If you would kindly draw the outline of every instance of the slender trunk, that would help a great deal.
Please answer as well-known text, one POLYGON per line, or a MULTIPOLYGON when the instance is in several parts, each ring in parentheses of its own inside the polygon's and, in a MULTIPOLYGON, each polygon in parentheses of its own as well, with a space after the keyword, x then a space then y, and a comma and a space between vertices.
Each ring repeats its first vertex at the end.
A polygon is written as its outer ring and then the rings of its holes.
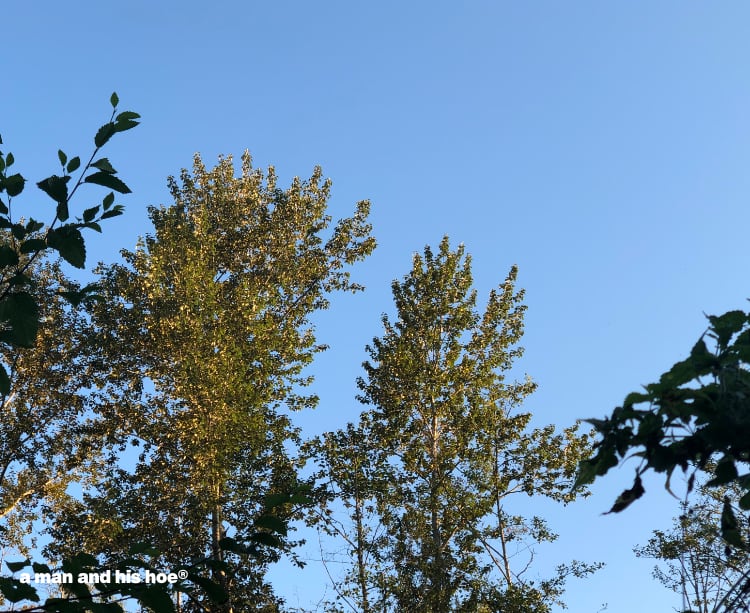
POLYGON ((512 578, 507 550, 505 528, 505 524, 502 518, 502 508, 498 497, 496 500, 496 510, 500 535, 502 554, 504 566, 503 573, 508 587, 512 586, 512 578))
POLYGON ((439 431, 440 425, 433 397, 432 401, 433 407, 431 421, 431 459, 432 467, 430 491, 431 544, 433 559, 431 574, 431 596, 432 612, 437 613, 448 613, 448 603, 444 602, 447 591, 443 555, 443 543, 441 531, 439 490, 441 478, 439 467, 439 431))
MULTIPOLYGON (((220 541, 222 538, 222 510, 219 485, 215 489, 215 503, 211 512, 211 558, 218 562, 223 562, 223 554, 220 545, 220 541)), ((218 569, 214 571, 214 580, 229 594, 227 576, 223 570, 218 569)), ((217 611, 224 613, 233 613, 233 609, 230 596, 230 601, 222 605, 218 605, 217 611)))
POLYGON ((508 588, 512 585, 512 578, 507 549, 507 542, 505 530, 506 526, 503 520, 503 514, 499 490, 498 492, 499 478, 499 444, 495 440, 494 449, 494 466, 493 470, 494 474, 495 492, 495 505, 501 544, 502 554, 504 567, 503 572, 508 588))
POLYGON ((368 597, 368 589, 365 562, 364 551, 363 551, 365 540, 362 505, 362 499, 357 495, 355 502, 355 517, 357 536, 357 545, 356 549, 357 561, 358 579, 360 591, 360 598, 362 609, 362 613, 370 613, 370 607, 368 597))

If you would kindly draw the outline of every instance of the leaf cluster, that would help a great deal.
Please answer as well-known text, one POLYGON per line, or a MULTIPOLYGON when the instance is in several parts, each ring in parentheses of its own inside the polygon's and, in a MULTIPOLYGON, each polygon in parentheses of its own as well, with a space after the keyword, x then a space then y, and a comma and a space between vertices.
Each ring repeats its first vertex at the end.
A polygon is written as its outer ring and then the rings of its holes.
MULTIPOLYGON (((711 477, 706 484, 708 488, 736 484, 742 491, 738 504, 743 511, 750 510, 750 473, 746 473, 750 460, 750 314, 735 309, 720 316, 708 316, 709 327, 693 347, 688 357, 672 366, 656 383, 646 385, 643 392, 633 392, 606 419, 589 419, 601 438, 594 444, 594 455, 580 463, 576 486, 586 484, 603 475, 630 455, 640 459, 633 487, 623 492, 611 512, 620 512, 645 493, 640 476, 648 470, 666 474, 666 488, 670 490, 670 480, 676 467, 686 473, 692 469, 688 482, 688 490, 692 489, 697 471, 707 472, 711 477)), ((738 547, 746 546, 745 538, 737 528, 737 519, 731 504, 725 503, 721 519, 721 534, 727 542, 738 547)))
MULTIPOLYGON (((0 152, 0 341, 4 346, 24 348, 33 346, 39 326, 39 307, 29 288, 35 283, 29 269, 39 257, 54 252, 76 268, 85 267, 86 253, 82 230, 87 228, 101 233, 100 221, 122 214, 122 205, 114 205, 114 192, 125 194, 131 190, 116 176, 117 172, 106 157, 97 158, 102 147, 117 133, 126 131, 136 126, 139 115, 130 111, 117 113, 118 97, 114 93, 110 100, 113 110, 109 121, 98 130, 94 138, 95 148, 88 162, 82 166, 78 155, 71 158, 61 150, 57 151, 62 173, 50 175, 35 184, 55 203, 54 217, 48 225, 29 216, 28 221, 14 219, 14 203, 24 191, 27 180, 22 174, 14 171, 15 157, 11 152, 0 152), (96 184, 113 190, 102 199, 101 204, 85 209, 80 217, 70 222, 70 200, 83 183, 96 184), (73 173, 78 172, 78 179, 73 181, 73 173)), ((0 395, 7 396, 11 388, 11 377, 7 364, 0 364, 0 395)), ((96 288, 89 286, 74 292, 67 290, 62 295, 74 304, 78 304, 96 288)))

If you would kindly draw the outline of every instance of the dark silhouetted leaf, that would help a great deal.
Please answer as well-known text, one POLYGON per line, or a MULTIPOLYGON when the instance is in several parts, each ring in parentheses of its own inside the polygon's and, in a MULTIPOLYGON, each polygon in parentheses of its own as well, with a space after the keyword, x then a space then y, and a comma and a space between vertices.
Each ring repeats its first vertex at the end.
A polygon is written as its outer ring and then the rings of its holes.
POLYGON ((164 587, 157 585, 142 588, 140 585, 135 598, 143 605, 147 607, 156 613, 173 613, 175 609, 170 595, 164 587))
MULTIPOLYGON (((22 193, 25 184, 25 180, 19 173, 5 177, 3 183, 5 190, 10 197, 14 197, 22 193)), ((9 153, 8 157, 10 157, 9 153)), ((7 158, 6 163, 7 165, 7 158)))
POLYGON ((38 307, 31 295, 25 292, 18 292, 7 295, 0 303, 0 321, 4 321, 10 326, 11 334, 14 344, 23 347, 29 347, 33 346, 37 333, 39 316, 38 307))
POLYGON ((29 239, 20 244, 20 252, 26 254, 44 250, 47 249, 47 242, 43 239, 29 239))
POLYGON ((101 158, 90 165, 100 170, 111 174, 115 174, 116 170, 112 166, 108 159, 109 158, 101 158))
POLYGON ((62 203, 67 202, 68 194, 67 184, 70 179, 69 176, 60 177, 56 175, 53 175, 37 183, 37 186, 49 196, 58 203, 62 203))
POLYGON ((645 493, 645 489, 643 488, 640 476, 637 474, 632 488, 624 491, 618 497, 611 509, 603 514, 617 513, 621 512, 633 502, 639 498, 645 493))
POLYGON ((25 559, 24 561, 12 562, 6 562, 8 569, 13 573, 14 573, 29 565, 30 561, 25 559))
POLYGON ((10 379, 6 370, 4 366, 0 363, 0 396, 6 397, 10 392, 10 379))
POLYGON ((68 164, 67 163, 66 171, 67 173, 71 173, 77 170, 80 166, 81 162, 80 163, 80 158, 76 156, 76 157, 72 158, 68 164))
POLYGON ((19 257, 17 252, 9 245, 0 245, 0 267, 12 266, 19 263, 19 257))
POLYGON ((70 225, 67 225, 50 231, 47 237, 47 243, 50 248, 54 249, 70 264, 78 268, 83 268, 85 265, 86 251, 83 237, 78 229, 70 225))
POLYGON ((122 215, 124 211, 124 207, 121 205, 115 205, 113 208, 104 212, 101 217, 102 220, 122 215))
POLYGON ((188 578, 191 582, 201 587, 212 602, 219 604, 228 601, 228 596, 225 590, 219 585, 209 579, 200 576, 193 573, 189 573, 188 578))
POLYGON ((130 120, 123 120, 115 122, 115 132, 123 132, 131 129, 139 125, 139 122, 130 120))
POLYGON ((92 183, 107 187, 119 193, 126 194, 131 192, 127 185, 118 178, 113 175, 103 171, 100 171, 87 176, 84 181, 88 183, 92 183))
POLYGON ((124 121, 133 120, 139 119, 141 116, 137 113, 130 111, 126 111, 117 115, 115 119, 116 122, 124 121))
POLYGON ((0 592, 9 602, 14 603, 20 602, 24 600, 28 600, 36 602, 40 599, 36 591, 31 585, 22 583, 17 580, 4 577, 0 577, 0 592))
POLYGON ((101 126, 96 135, 94 141, 97 148, 99 148, 106 144, 115 133, 115 123, 110 122, 102 126, 101 126))
POLYGON ((713 332, 719 345, 722 349, 726 346, 733 335, 741 330, 744 324, 747 323, 747 316, 744 312, 737 310, 733 310, 718 316, 708 316, 711 326, 713 332))
POLYGON ((99 210, 99 206, 95 206, 84 210, 83 215, 83 221, 87 223, 91 221, 95 218, 97 213, 99 210))
POLYGON ((285 535, 287 534, 287 526, 284 521, 277 517, 269 515, 264 515, 256 519, 254 523, 255 527, 268 529, 278 534, 285 535))
POLYGON ((26 231, 30 233, 35 232, 43 228, 44 224, 31 218, 26 225, 26 231))

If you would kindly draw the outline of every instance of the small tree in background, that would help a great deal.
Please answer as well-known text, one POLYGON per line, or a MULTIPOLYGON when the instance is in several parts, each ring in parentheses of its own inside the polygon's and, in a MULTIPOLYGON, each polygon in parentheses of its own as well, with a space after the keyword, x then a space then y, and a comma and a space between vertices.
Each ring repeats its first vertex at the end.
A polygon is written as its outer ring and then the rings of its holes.
MULTIPOLYGON (((750 566, 750 553, 742 548, 729 545, 723 539, 719 528, 725 497, 736 500, 742 493, 736 486, 732 488, 697 488, 699 497, 691 502, 683 501, 680 505, 681 513, 674 521, 671 530, 665 531, 656 529, 646 545, 635 548, 637 557, 653 558, 664 563, 666 570, 659 566, 654 567, 654 577, 666 587, 681 595, 684 609, 702 613, 710 613, 721 608, 726 599, 732 598, 732 589, 741 579, 750 566)), ((745 515, 739 515, 739 531, 744 534, 750 534, 750 523, 745 515)))

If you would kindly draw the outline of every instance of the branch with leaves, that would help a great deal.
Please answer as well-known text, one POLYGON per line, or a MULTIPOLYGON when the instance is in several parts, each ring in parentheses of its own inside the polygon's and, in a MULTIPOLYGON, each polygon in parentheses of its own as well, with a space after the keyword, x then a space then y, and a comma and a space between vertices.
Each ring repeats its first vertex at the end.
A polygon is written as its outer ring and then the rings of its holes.
MULTIPOLYGON (((14 221, 13 210, 14 200, 22 194, 27 180, 19 173, 12 173, 11 168, 16 163, 13 154, 0 152, 0 227, 2 231, 0 249, 0 343, 13 347, 32 347, 39 327, 39 309, 36 301, 27 288, 35 283, 28 271, 39 257, 50 252, 57 252, 65 261, 78 268, 85 267, 86 253, 82 228, 101 232, 100 221, 122 214, 123 206, 114 204, 114 191, 125 195, 131 191, 124 182, 116 176, 117 172, 106 157, 97 157, 102 147, 117 133, 127 131, 138 125, 139 114, 129 111, 117 113, 118 97, 114 92, 109 100, 113 109, 109 121, 99 128, 94 138, 95 150, 81 171, 73 189, 68 188, 73 173, 80 169, 81 163, 79 156, 70 158, 61 150, 57 151, 62 170, 62 175, 54 174, 38 182, 36 186, 56 203, 54 219, 47 225, 31 217, 25 223, 14 221), (102 199, 101 204, 84 210, 81 217, 71 222, 69 202, 83 183, 99 185, 113 190, 102 199)), ((79 290, 61 292, 75 306, 97 289, 91 285, 79 290)), ((7 396, 11 389, 11 380, 7 364, 0 364, 0 395, 7 396)))

